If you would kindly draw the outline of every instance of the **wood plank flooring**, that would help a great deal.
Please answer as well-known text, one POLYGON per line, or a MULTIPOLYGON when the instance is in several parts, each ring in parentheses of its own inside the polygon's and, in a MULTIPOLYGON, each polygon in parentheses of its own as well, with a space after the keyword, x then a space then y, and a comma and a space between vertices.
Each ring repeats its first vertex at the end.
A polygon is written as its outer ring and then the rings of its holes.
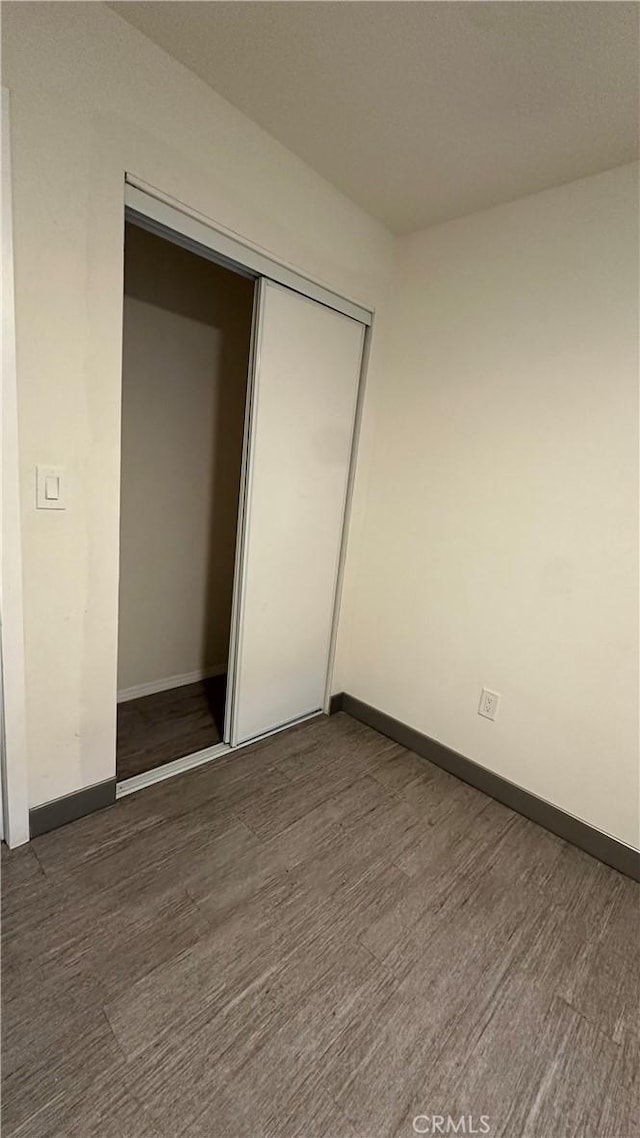
POLYGON ((117 802, 114 806, 3 854, 2 995, 2 1135, 15 1138, 413 1138, 416 1115, 449 1117, 506 1138, 631 1138, 640 1134, 639 886, 341 713, 319 719, 117 802))
POLYGON ((226 676, 222 675, 187 685, 120 703, 117 710, 117 748, 116 771, 119 781, 156 768, 171 761, 213 746, 221 741, 224 723, 226 676))

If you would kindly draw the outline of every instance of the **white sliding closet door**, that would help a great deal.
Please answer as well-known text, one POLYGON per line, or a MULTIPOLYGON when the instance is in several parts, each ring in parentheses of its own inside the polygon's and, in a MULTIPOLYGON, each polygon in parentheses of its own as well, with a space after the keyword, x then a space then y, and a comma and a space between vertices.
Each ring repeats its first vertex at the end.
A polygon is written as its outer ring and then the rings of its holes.
POLYGON ((341 541, 364 333, 363 324, 286 288, 263 280, 260 287, 244 530, 239 597, 240 624, 235 656, 231 742, 236 745, 323 708, 341 541))

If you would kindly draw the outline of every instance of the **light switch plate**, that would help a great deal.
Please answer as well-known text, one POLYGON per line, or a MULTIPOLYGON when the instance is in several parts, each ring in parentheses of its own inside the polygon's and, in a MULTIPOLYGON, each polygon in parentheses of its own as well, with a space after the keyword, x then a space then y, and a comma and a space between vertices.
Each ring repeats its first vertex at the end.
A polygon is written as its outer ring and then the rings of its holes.
POLYGON ((66 483, 64 467, 39 465, 36 468, 36 509, 62 510, 66 509, 66 483))

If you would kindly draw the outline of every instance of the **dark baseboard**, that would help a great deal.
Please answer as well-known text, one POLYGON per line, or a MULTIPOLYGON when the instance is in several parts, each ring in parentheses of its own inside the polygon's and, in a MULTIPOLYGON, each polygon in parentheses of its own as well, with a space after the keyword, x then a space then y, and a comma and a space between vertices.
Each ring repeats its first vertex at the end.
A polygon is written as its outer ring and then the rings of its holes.
POLYGON ((398 720, 346 693, 339 693, 331 697, 330 714, 343 711, 502 803, 558 836, 633 879, 640 881, 640 852, 580 820, 398 720))
POLYGON ((82 789, 74 793, 33 808, 29 812, 30 837, 34 838, 109 805, 115 801, 116 793, 116 779, 114 778, 82 789))

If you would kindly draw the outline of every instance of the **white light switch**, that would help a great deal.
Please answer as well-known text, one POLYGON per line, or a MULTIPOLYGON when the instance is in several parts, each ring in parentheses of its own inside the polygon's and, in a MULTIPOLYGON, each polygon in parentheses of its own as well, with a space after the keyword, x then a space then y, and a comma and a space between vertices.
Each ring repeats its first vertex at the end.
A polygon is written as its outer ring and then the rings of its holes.
POLYGON ((37 465, 36 470, 36 508, 45 509, 64 510, 66 507, 64 470, 60 467, 37 465))
POLYGON ((49 501, 59 501, 60 480, 58 475, 47 475, 45 479, 45 498, 49 501))

